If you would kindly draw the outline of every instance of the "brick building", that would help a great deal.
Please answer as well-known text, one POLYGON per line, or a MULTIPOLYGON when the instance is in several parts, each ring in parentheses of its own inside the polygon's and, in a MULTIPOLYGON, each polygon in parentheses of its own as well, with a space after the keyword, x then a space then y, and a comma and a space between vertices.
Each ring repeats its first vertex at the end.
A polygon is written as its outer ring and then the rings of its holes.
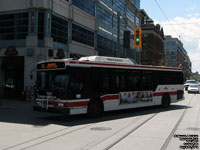
POLYGON ((142 21, 142 25, 141 23, 142 31, 142 44, 141 59, 141 63, 145 65, 164 65, 164 53, 163 49, 164 47, 163 43, 164 39, 164 35, 163 28, 161 28, 159 24, 155 25, 154 24, 153 20, 148 16, 144 10, 141 10, 142 16, 143 14, 142 21))

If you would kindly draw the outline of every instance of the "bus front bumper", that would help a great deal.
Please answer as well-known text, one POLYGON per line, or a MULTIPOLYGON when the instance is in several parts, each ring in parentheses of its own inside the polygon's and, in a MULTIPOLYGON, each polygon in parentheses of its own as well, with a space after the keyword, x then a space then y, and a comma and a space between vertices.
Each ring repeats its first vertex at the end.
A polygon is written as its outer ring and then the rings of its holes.
POLYGON ((61 114, 69 115, 70 113, 70 109, 69 108, 61 107, 47 107, 49 108, 38 106, 40 105, 34 105, 33 108, 34 111, 49 112, 61 114))

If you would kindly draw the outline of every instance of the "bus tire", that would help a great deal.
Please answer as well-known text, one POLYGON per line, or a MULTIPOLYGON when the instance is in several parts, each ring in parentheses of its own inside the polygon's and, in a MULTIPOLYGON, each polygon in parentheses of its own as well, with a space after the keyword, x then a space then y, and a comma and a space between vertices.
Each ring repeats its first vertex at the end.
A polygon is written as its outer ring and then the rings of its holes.
POLYGON ((161 106, 164 108, 166 108, 170 106, 170 101, 171 103, 170 96, 168 94, 164 94, 162 97, 162 101, 161 106))
POLYGON ((103 112, 103 103, 99 100, 91 100, 88 105, 88 109, 87 112, 89 117, 93 117, 100 116, 103 112))

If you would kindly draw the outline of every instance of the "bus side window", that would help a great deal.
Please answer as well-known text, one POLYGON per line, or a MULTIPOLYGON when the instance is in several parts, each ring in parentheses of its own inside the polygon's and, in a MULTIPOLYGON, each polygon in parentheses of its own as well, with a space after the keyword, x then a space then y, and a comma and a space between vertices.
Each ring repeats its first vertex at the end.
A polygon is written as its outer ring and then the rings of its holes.
POLYGON ((83 81, 81 81, 81 79, 76 76, 74 76, 71 80, 70 85, 70 89, 74 91, 81 91, 83 88, 83 81))
POLYGON ((127 91, 127 88, 126 83, 127 85, 126 78, 126 71, 124 70, 113 70, 112 75, 111 73, 111 78, 112 86, 111 84, 112 88, 112 91, 118 92, 123 91, 127 91))
POLYGON ((101 77, 103 78, 101 78, 102 86, 99 86, 102 88, 99 90, 104 91, 110 90, 109 89, 109 74, 107 73, 104 74, 103 73, 101 77))
POLYGON ((153 85, 152 78, 152 72, 150 71, 143 71, 142 75, 143 89, 141 90, 151 90, 153 85))
POLYGON ((140 75, 140 71, 131 71, 129 72, 128 73, 127 77, 126 81, 127 79, 128 90, 131 91, 137 91, 141 90, 142 82, 141 84, 140 75))
POLYGON ((88 80, 89 80, 89 70, 80 68, 71 68, 71 70, 69 82, 69 96, 71 99, 84 98, 88 97, 89 85, 90 84, 88 80))
POLYGON ((91 80, 91 91, 92 89, 93 93, 104 92, 108 91, 109 87, 109 77, 108 70, 104 69, 94 68, 92 68, 92 72, 90 80, 91 80))

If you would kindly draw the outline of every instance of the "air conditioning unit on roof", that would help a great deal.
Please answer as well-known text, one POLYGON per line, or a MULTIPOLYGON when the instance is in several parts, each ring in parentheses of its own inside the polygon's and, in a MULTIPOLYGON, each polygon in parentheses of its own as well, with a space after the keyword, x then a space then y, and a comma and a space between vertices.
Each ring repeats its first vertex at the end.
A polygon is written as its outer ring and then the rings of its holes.
POLYGON ((82 57, 78 60, 80 61, 84 61, 95 62, 110 63, 124 64, 128 64, 132 65, 134 64, 133 61, 129 60, 131 59, 125 58, 110 57, 102 56, 88 56, 86 57, 82 57))

